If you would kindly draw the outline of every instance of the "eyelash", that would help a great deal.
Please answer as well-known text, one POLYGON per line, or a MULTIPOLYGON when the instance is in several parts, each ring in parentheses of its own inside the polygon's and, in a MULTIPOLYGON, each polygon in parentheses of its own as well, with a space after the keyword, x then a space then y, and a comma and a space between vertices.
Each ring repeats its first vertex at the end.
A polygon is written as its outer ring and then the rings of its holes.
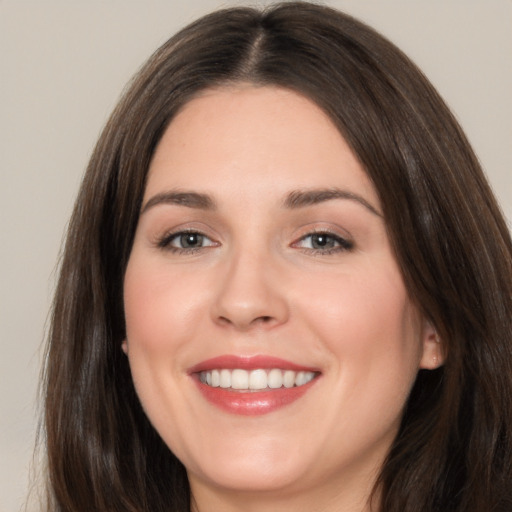
POLYGON ((322 256, 343 252, 349 252, 354 249, 354 243, 336 234, 326 231, 314 231, 303 236, 296 242, 292 244, 293 247, 297 247, 309 253, 322 256), (335 244, 334 247, 323 249, 304 247, 299 247, 299 244, 309 238, 314 237, 325 237, 331 240, 335 244))
POLYGON ((164 249, 176 254, 189 254, 194 253, 208 247, 219 245, 217 243, 212 241, 209 237, 199 231, 192 229, 188 230, 183 230, 173 233, 167 234, 159 240, 158 239, 157 245, 159 248, 164 249), (196 247, 175 247, 171 245, 173 241, 187 235, 196 235, 205 239, 209 240, 214 242, 208 245, 196 247))
MULTIPOLYGON (((326 231, 314 231, 303 236, 298 240, 290 245, 293 247, 298 248, 308 253, 323 256, 343 252, 350 252, 354 247, 354 243, 333 233, 326 231), (300 244, 309 238, 314 237, 326 237, 334 246, 325 249, 321 249, 312 247, 301 247, 300 244)), ((208 236, 201 232, 196 230, 190 229, 167 234, 157 241, 157 246, 162 249, 169 251, 175 254, 191 254, 206 248, 218 246, 218 243, 211 240, 208 236), (187 235, 196 235, 213 243, 207 245, 196 247, 176 247, 171 245, 175 240, 187 235)))

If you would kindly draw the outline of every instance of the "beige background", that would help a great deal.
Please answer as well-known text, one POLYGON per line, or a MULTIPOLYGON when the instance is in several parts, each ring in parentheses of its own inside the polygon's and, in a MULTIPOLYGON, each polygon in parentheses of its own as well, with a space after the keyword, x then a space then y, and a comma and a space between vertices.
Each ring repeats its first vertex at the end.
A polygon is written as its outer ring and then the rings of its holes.
MULTIPOLYGON (((41 357, 40 349, 54 281, 54 271, 63 234, 80 178, 96 138, 125 83, 150 53, 177 29, 198 16, 219 6, 234 3, 215 0, 164 1, 92 0, 83 3, 67 0, 0 0, 0 221, 1 225, 0 352, 0 512, 19 511, 26 493, 37 418, 36 390, 41 357)), ((393 40, 420 65, 452 107, 473 143, 508 218, 512 220, 512 0, 333 0, 326 3, 343 9, 367 21, 393 40)))

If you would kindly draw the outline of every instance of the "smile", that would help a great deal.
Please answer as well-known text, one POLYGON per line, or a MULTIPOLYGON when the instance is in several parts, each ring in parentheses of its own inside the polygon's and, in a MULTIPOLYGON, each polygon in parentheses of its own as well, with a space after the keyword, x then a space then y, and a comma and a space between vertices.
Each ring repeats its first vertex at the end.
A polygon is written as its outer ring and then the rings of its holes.
POLYGON ((251 371, 237 368, 238 369, 216 369, 209 371, 203 371, 199 373, 199 378, 202 383, 212 387, 235 390, 256 391, 270 389, 290 388, 303 386, 315 378, 315 372, 309 371, 303 371, 285 370, 276 368, 270 369, 255 369, 251 371))
POLYGON ((203 362, 189 369, 188 373, 192 377, 202 396, 211 404, 225 412, 240 415, 261 415, 275 411, 291 404, 305 395, 320 378, 321 372, 316 368, 305 367, 282 359, 262 355, 245 357, 229 355, 224 355, 203 362))

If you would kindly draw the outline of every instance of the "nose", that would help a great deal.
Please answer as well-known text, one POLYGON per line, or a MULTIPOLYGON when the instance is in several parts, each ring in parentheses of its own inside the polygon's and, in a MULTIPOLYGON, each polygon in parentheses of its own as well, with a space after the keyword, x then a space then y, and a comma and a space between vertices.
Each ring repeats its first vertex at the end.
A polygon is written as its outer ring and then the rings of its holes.
POLYGON ((270 257, 250 251, 245 251, 232 256, 227 262, 223 272, 218 273, 218 286, 212 308, 213 318, 216 323, 225 326, 231 326, 241 331, 247 331, 254 328, 273 328, 284 323, 288 320, 289 312, 282 275, 272 262, 270 257))

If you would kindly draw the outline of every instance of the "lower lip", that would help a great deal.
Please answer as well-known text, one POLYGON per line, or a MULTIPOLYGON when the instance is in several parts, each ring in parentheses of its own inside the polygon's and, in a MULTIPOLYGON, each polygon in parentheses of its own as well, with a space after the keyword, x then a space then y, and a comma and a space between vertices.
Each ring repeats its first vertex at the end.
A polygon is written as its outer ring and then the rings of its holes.
POLYGON ((218 387, 212 387, 205 384, 196 379, 196 383, 200 391, 207 400, 214 405, 227 412, 234 414, 252 416, 266 414, 277 410, 294 402, 303 396, 314 384, 318 380, 318 376, 306 384, 298 387, 273 389, 274 390, 248 392, 234 391, 218 387))

